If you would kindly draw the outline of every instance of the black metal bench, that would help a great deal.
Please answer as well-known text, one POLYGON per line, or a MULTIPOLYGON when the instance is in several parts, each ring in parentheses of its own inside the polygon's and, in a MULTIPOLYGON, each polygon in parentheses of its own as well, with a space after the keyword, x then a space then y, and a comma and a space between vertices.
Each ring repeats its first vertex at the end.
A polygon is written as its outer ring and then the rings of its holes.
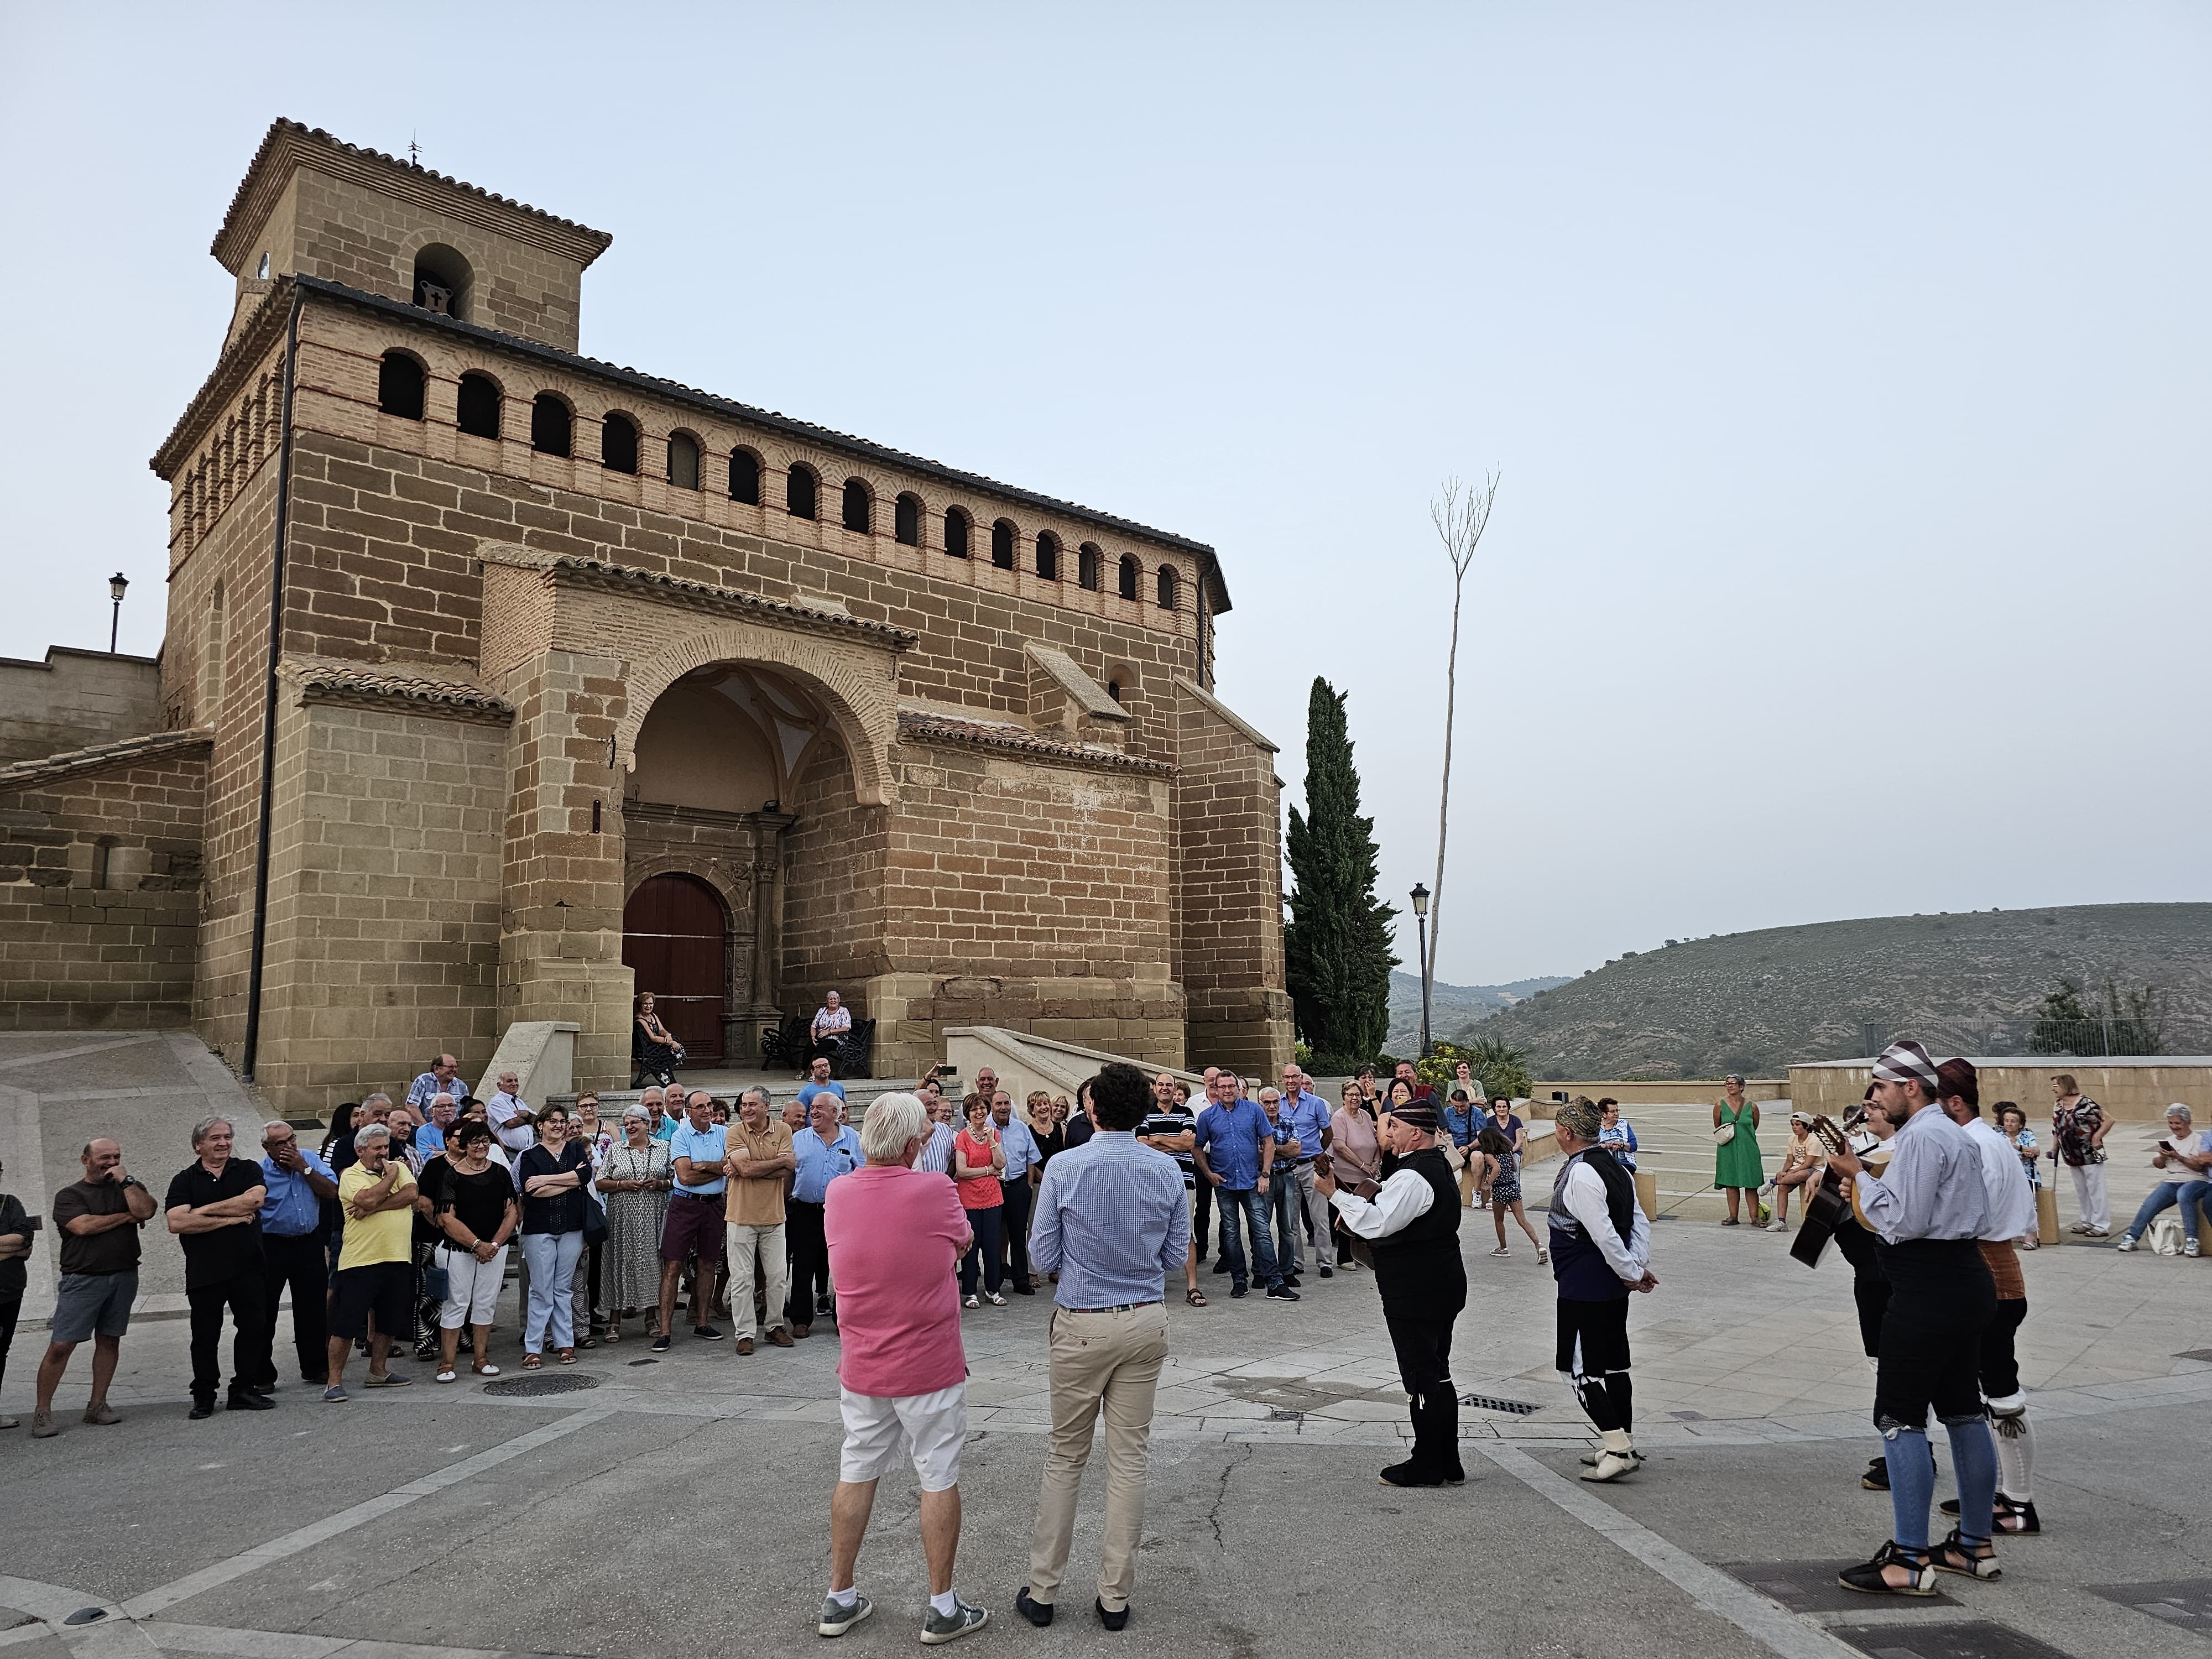
MULTIPOLYGON (((795 1073, 806 1069, 812 1046, 811 1018, 788 1017, 776 1027, 763 1033, 760 1047, 764 1066, 769 1070, 787 1069, 795 1073)), ((872 1075, 873 1040, 878 1023, 872 1019, 857 1019, 841 1042, 836 1057, 832 1060, 832 1077, 841 1079, 865 1079, 872 1075)))

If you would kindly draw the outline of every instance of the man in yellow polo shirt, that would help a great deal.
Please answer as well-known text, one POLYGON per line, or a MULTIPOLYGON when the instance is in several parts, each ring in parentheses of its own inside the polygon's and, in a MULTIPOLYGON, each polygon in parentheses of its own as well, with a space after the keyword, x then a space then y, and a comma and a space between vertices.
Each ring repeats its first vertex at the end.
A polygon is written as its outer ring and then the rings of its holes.
MULTIPOLYGON (((730 1177, 726 1185, 726 1222, 732 1303, 746 1323, 762 1323, 744 1314, 753 1291, 755 1263, 757 1259, 765 1286, 766 1328, 761 1333, 771 1345, 787 1348, 793 1346, 787 1306, 789 1272, 786 1248, 785 1188, 797 1167, 791 1127, 769 1115, 767 1091, 755 1086, 740 1095, 738 1121, 729 1126, 726 1139, 730 1177)), ((741 1326, 735 1350, 739 1356, 755 1352, 755 1336, 741 1326)))
POLYGON ((411 1379, 387 1369, 392 1333, 409 1329, 413 1285, 412 1233, 416 1184, 403 1160, 391 1157, 390 1134, 381 1125, 374 1125, 355 1134, 356 1161, 340 1176, 338 1192, 344 1226, 328 1342, 326 1402, 344 1402, 343 1371, 352 1344, 367 1332, 372 1343, 368 1388, 406 1386, 411 1379))

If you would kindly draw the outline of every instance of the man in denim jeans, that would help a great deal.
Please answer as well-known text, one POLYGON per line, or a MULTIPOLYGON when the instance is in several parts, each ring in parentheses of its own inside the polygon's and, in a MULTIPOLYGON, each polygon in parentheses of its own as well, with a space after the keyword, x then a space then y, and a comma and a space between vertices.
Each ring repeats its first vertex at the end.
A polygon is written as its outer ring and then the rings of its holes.
POLYGON ((1249 1288, 1245 1255, 1236 1222, 1241 1214, 1251 1239, 1254 1274, 1265 1285, 1267 1299, 1297 1301, 1299 1293, 1285 1285, 1269 1235, 1268 1201, 1274 1143, 1272 1127, 1259 1102, 1239 1097, 1237 1077, 1224 1071, 1210 1081, 1212 1108, 1200 1115, 1195 1126, 1194 1155, 1200 1177, 1213 1188, 1221 1205, 1221 1252, 1232 1281, 1231 1297, 1243 1297, 1249 1288))

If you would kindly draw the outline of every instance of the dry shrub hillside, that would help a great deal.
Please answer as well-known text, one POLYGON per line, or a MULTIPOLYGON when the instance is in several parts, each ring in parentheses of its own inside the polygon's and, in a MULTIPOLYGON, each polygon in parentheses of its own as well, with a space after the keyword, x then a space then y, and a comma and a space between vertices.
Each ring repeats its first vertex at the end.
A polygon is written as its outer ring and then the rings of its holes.
POLYGON ((1866 1029, 1927 1031, 1932 1047, 1983 1053, 2020 1046, 2042 998, 2065 976, 2100 991, 2109 976, 2123 988, 2156 987, 2165 1007, 2165 1053, 2212 1054, 2212 904, 2163 902, 1852 920, 1712 937, 1627 956, 1458 1030, 1503 1037, 1521 1049, 1538 1078, 1714 1078, 1731 1071, 1771 1075, 1792 1061, 1852 1057, 1863 1052, 1866 1029))

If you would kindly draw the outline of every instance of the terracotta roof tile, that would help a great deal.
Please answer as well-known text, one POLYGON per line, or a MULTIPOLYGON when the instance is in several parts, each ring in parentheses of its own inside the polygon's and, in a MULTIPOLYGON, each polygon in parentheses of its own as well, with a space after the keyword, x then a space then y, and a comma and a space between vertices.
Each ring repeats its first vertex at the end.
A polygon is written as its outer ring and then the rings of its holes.
POLYGON ((212 741, 212 727, 201 726, 137 736, 0 766, 0 790, 14 791, 82 774, 209 746, 212 741))
POLYGON ((952 744, 1054 759, 1097 769, 1133 772, 1150 776, 1172 777, 1175 770, 1173 763, 1037 732, 1026 727, 964 720, 919 711, 901 710, 898 721, 901 739, 918 742, 952 744))

